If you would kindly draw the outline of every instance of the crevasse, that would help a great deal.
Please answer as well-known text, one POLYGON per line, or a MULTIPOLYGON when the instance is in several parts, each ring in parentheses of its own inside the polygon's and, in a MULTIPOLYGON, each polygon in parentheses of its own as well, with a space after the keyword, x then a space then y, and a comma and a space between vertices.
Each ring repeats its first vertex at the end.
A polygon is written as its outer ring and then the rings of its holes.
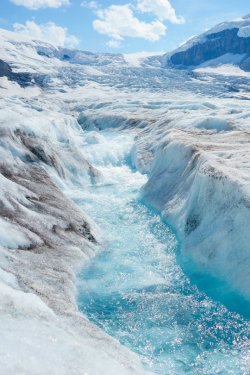
POLYGON ((78 277, 78 304, 80 309, 94 323, 140 356, 145 368, 157 374, 230 374, 248 373, 250 366, 248 354, 250 332, 248 303, 238 297, 228 286, 205 273, 188 257, 180 256, 181 243, 171 228, 162 222, 161 217, 155 212, 147 208, 139 198, 141 188, 145 189, 148 183, 146 177, 131 167, 130 152, 134 141, 131 135, 119 133, 102 133, 97 144, 90 143, 84 148, 84 153, 88 160, 102 172, 102 181, 80 192, 71 193, 70 197, 96 221, 102 231, 102 247, 100 253, 86 265, 78 277))

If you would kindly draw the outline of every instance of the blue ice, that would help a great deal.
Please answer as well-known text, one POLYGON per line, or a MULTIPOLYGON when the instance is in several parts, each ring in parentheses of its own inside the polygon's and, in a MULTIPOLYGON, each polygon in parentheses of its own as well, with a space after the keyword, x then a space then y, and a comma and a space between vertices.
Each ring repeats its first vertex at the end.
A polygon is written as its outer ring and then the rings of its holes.
POLYGON ((89 262, 79 275, 77 285, 79 293, 78 300, 79 308, 91 321, 139 355, 145 368, 157 374, 250 374, 250 355, 249 346, 250 340, 249 308, 247 303, 232 292, 223 284, 199 272, 190 260, 181 258, 179 254, 180 242, 172 229, 161 221, 160 216, 145 206, 139 199, 140 188, 146 181, 146 177, 130 167, 130 151, 133 144, 133 136, 119 133, 102 133, 103 137, 99 144, 88 144, 83 146, 82 150, 89 161, 103 173, 103 179, 98 184, 83 188, 82 192, 77 191, 70 197, 91 216, 100 227, 102 234, 102 246, 99 254, 89 262))

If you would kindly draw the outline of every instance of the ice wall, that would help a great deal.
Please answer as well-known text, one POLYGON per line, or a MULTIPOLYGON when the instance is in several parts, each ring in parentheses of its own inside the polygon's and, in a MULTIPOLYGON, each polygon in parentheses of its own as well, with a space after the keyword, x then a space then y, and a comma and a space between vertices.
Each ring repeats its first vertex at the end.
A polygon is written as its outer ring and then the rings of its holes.
POLYGON ((146 185, 142 188, 141 195, 146 203, 161 212, 163 219, 175 228, 182 242, 181 251, 184 257, 189 257, 200 266, 201 272, 207 272, 218 278, 227 282, 230 287, 248 299, 250 298, 249 280, 250 274, 249 224, 250 220, 249 165, 250 160, 249 147, 250 138, 249 132, 237 126, 233 129, 224 121, 214 117, 205 121, 193 121, 193 128, 189 129, 171 128, 166 126, 160 129, 156 126, 142 135, 137 142, 133 151, 133 162, 143 173, 149 173, 149 179, 146 185), (198 126, 202 124, 207 126, 198 126))

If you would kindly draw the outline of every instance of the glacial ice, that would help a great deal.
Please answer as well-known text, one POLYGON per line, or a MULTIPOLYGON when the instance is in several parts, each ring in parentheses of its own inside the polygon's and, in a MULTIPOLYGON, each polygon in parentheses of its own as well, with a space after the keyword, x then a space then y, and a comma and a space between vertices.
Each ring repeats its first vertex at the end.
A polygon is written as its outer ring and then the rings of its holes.
MULTIPOLYGON (((31 74, 39 74, 40 86, 33 82, 26 87, 21 87, 15 82, 0 77, 0 213, 0 258, 1 330, 3 339, 0 348, 0 367, 4 373, 53 374, 145 374, 138 356, 105 333, 77 310, 75 275, 98 254, 105 250, 100 226, 105 225, 98 214, 103 202, 99 189, 106 188, 112 192, 112 184, 118 183, 114 168, 118 168, 120 176, 134 178, 126 170, 130 164, 136 169, 141 185, 140 197, 148 206, 153 207, 176 232, 181 244, 180 255, 202 274, 209 274, 225 283, 226 288, 249 300, 250 255, 249 250, 249 142, 250 114, 249 73, 236 71, 233 65, 227 65, 227 74, 197 71, 178 71, 160 68, 160 56, 147 57, 140 66, 129 66, 128 59, 121 55, 109 55, 65 49, 5 31, 0 32, 1 45, 0 58, 11 64, 14 71, 21 72, 27 69, 31 74), (98 227, 90 217, 82 211, 80 200, 85 196, 84 210, 91 213, 91 202, 95 199, 98 227), (117 132, 117 143, 112 142, 112 131, 117 132), (63 54, 70 55, 70 61, 62 61, 63 54), (113 183, 107 184, 107 175, 113 183)), ((249 355, 248 330, 241 342, 245 355, 249 355)), ((147 279, 148 287, 161 283, 163 278, 147 279)), ((220 361, 219 355, 213 352, 215 361, 220 361)), ((247 320, 242 314, 241 319, 247 327, 247 320)), ((246 359, 244 370, 250 368, 246 359)), ((233 328, 235 317, 230 315, 233 328)), ((241 351, 241 347, 236 345, 235 350, 241 351)), ((203 370, 213 374, 207 367, 203 370)))
MULTIPOLYGON (((209 134, 203 131, 191 130, 187 132, 180 129, 167 130, 159 142, 156 131, 150 132, 144 139, 137 142, 138 153, 145 146, 144 141, 153 155, 149 161, 150 165, 150 173, 148 182, 142 189, 141 194, 145 202, 160 211, 164 220, 178 230, 179 236, 182 242, 182 253, 191 258, 205 271, 227 282, 234 289, 238 290, 245 298, 249 298, 249 260, 248 249, 249 245, 248 216, 248 185, 249 181, 248 164, 249 133, 245 131, 213 132, 209 134), (240 157, 241 152, 244 157, 240 157)), ((139 169, 143 161, 133 161, 139 169)))
POLYGON ((162 223, 159 215, 145 206, 135 196, 139 188, 147 181, 147 177, 130 168, 130 163, 127 157, 134 140, 130 133, 110 132, 103 132, 107 142, 98 145, 98 155, 95 151, 96 145, 88 145, 85 152, 88 159, 92 158, 93 165, 102 171, 104 180, 93 187, 83 191, 71 192, 70 197, 97 222, 102 232, 103 250, 82 269, 77 280, 79 308, 97 325, 128 347, 140 354, 146 369, 162 374, 185 374, 189 372, 193 374, 240 373, 249 370, 248 348, 245 352, 243 348, 248 347, 249 327, 249 303, 232 293, 227 285, 209 276, 185 255, 179 253, 178 241, 172 229, 162 223), (101 162, 106 158, 107 150, 117 150, 118 144, 124 155, 123 162, 108 164, 101 162), (242 310, 248 316, 242 317, 242 310))

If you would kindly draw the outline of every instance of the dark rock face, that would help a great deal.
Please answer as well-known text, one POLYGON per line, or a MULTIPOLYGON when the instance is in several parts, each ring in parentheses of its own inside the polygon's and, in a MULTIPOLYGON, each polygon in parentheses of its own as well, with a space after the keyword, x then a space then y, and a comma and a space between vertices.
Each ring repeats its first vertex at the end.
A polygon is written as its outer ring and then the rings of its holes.
POLYGON ((238 30, 240 29, 236 29, 229 30, 225 30, 221 32, 213 34, 208 35, 205 43, 195 45, 186 51, 180 52, 175 54, 171 56, 172 63, 176 65, 195 66, 199 65, 209 60, 217 58, 227 53, 240 54, 245 54, 250 55, 250 38, 242 38, 237 36, 238 30))
POLYGON ((2 60, 0 60, 0 77, 7 76, 5 77, 10 77, 12 74, 12 70, 10 66, 5 62, 2 60))
POLYGON ((7 77, 10 81, 14 81, 18 83, 20 86, 24 88, 31 85, 35 84, 42 88, 47 86, 47 82, 48 78, 44 76, 36 74, 24 73, 14 73, 11 68, 9 64, 0 59, 0 77, 7 77), (32 80, 34 80, 33 82, 32 84, 32 80))

